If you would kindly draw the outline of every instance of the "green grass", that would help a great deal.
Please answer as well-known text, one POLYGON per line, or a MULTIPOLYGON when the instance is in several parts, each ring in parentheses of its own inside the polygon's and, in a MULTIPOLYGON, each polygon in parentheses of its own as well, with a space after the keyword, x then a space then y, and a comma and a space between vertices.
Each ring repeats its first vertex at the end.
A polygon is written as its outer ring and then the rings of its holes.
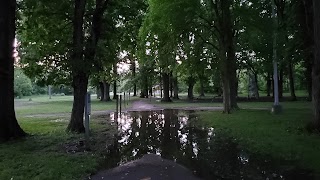
MULTIPOLYGON (((226 132, 231 136, 235 137, 239 141, 240 145, 252 152, 268 156, 272 156, 274 158, 298 161, 302 167, 313 169, 320 174, 320 138, 318 134, 309 134, 305 128, 311 119, 310 103, 306 102, 288 102, 283 104, 285 110, 283 114, 277 115, 273 115, 267 110, 240 110, 228 115, 223 114, 220 112, 202 112, 200 115, 202 119, 206 122, 208 126, 212 126, 218 130, 226 132)), ((264 103, 253 103, 255 104, 244 103, 243 106, 253 107, 261 107, 269 105, 264 103)))
MULTIPOLYGON (((0 144, 0 179, 6 180, 7 179, 21 180, 26 179, 60 179, 64 180, 75 179, 82 179, 99 169, 99 165, 103 159, 99 153, 99 149, 104 147, 93 147, 93 151, 85 152, 81 152, 73 154, 66 153, 65 144, 69 142, 77 142, 81 139, 83 139, 83 135, 67 133, 65 131, 68 122, 66 119, 48 118, 20 118, 19 123, 24 130, 31 135, 21 140, 18 140, 0 144)), ((108 138, 105 136, 100 136, 105 132, 109 132, 112 128, 105 123, 103 125, 98 121, 92 120, 92 142, 99 141, 106 143, 108 138)), ((100 145, 104 143, 96 143, 100 145)))
MULTIPOLYGON (((73 96, 52 96, 52 100, 51 98, 50 100, 48 96, 34 96, 32 97, 27 97, 20 99, 16 99, 15 102, 15 108, 17 116, 29 115, 40 114, 44 114, 65 113, 71 113, 73 100, 73 96), (29 101, 30 98, 33 100, 29 101)), ((116 106, 116 102, 114 100, 109 102, 102 102, 99 100, 94 96, 92 96, 91 106, 92 104, 91 110, 94 111, 111 110, 115 110, 116 106)), ((132 105, 130 101, 129 106, 132 105)))

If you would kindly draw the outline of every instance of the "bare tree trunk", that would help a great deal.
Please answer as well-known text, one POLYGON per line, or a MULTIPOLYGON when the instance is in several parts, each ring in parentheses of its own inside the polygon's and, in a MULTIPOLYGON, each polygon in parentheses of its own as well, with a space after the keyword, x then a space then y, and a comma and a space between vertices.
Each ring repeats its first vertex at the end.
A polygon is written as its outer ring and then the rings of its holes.
MULTIPOLYGON (((113 99, 117 99, 117 80, 116 80, 118 78, 115 78, 115 79, 113 82, 113 99)), ((117 77, 118 76, 117 71, 117 63, 114 63, 113 66, 113 73, 115 77, 117 77)))
POLYGON ((110 94, 110 83, 105 81, 104 82, 104 97, 105 97, 104 101, 111 101, 110 94))
POLYGON ((102 98, 101 97, 100 85, 99 83, 96 87, 97 100, 98 99, 102 98))
POLYGON ((84 14, 85 12, 86 0, 75 0, 74 14, 73 27, 73 51, 71 55, 71 60, 70 60, 72 71, 73 76, 73 80, 72 84, 74 91, 74 98, 71 117, 67 130, 73 132, 81 133, 85 131, 83 123, 83 119, 85 99, 86 91, 87 93, 88 76, 82 69, 80 66, 84 64, 83 57, 84 52, 83 51, 84 44, 83 33, 84 14))
POLYGON ((71 119, 68 126, 67 130, 71 131, 72 132, 83 133, 85 130, 83 123, 83 119, 85 102, 85 98, 87 91, 88 79, 88 75, 84 73, 80 73, 78 72, 76 76, 73 77, 73 81, 74 97, 72 110, 71 119))
POLYGON ((305 37, 304 39, 303 37, 304 54, 304 58, 305 74, 306 86, 308 94, 308 99, 312 101, 312 63, 314 59, 313 53, 312 51, 314 42, 313 35, 314 31, 313 22, 313 4, 312 0, 304 0, 302 1, 298 1, 299 4, 300 2, 299 11, 301 15, 302 15, 300 20, 302 33, 305 37))
POLYGON ((105 90, 104 83, 103 82, 99 82, 100 91, 101 97, 100 96, 100 101, 104 101, 105 97, 105 92, 104 94, 105 90))
POLYGON ((236 61, 234 47, 233 41, 233 37, 232 35, 231 37, 232 33, 229 38, 231 38, 228 53, 228 60, 230 64, 229 66, 230 68, 230 103, 231 109, 239 109, 238 105, 237 104, 237 97, 238 85, 237 87, 238 82, 236 70, 237 70, 236 65, 236 61))
POLYGON ((270 97, 272 87, 270 86, 272 86, 272 82, 270 73, 268 73, 266 79, 267 77, 266 82, 267 80, 267 86, 266 84, 267 88, 266 86, 267 93, 267 96, 270 97))
POLYGON ((279 73, 279 83, 278 81, 279 87, 278 91, 279 93, 279 98, 282 98, 283 96, 283 86, 284 74, 283 69, 284 69, 282 65, 279 73))
POLYGON ((179 99, 179 94, 178 96, 179 91, 178 84, 178 80, 176 74, 173 76, 173 85, 174 95, 173 99, 179 99))
MULTIPOLYGON (((136 74, 136 64, 134 59, 132 62, 132 71, 133 77, 135 80, 136 74)), ((135 81, 134 80, 133 94, 133 96, 137 96, 137 86, 135 81)))
POLYGON ((204 83, 202 78, 200 78, 200 97, 204 97, 205 96, 204 91, 204 83))
POLYGON ((297 99, 295 93, 294 81, 293 72, 293 67, 291 58, 287 59, 289 60, 288 69, 289 73, 289 77, 290 89, 291 99, 292 101, 296 101, 297 99))
POLYGON ((189 77, 188 78, 188 82, 187 80, 188 84, 188 98, 189 100, 193 100, 194 96, 193 94, 193 90, 195 82, 195 79, 191 76, 189 77))
POLYGON ((163 97, 161 101, 164 102, 171 102, 172 100, 170 99, 169 92, 169 74, 167 73, 162 73, 163 81, 163 88, 164 92, 163 93, 163 97))
MULTIPOLYGON (((223 107, 223 112, 229 114, 231 110, 230 99, 230 82, 228 76, 225 72, 223 72, 222 76, 223 82, 223 105, 224 109, 223 107)), ((225 71, 227 70, 223 70, 225 71)))
POLYGON ((173 95, 173 74, 174 73, 170 72, 169 83, 170 81, 170 96, 172 99, 173 95))
POLYGON ((16 0, 6 0, 4 1, 0 1, 0 88, 0 141, 4 141, 8 140, 12 138, 17 138, 25 136, 26 134, 21 128, 18 123, 15 115, 14 104, 14 68, 13 64, 14 60, 13 55, 13 46, 15 35, 15 22, 16 0))
POLYGON ((117 81, 115 81, 117 80, 113 81, 113 99, 117 99, 117 81))
POLYGON ((313 123, 314 127, 318 130, 320 130, 320 10, 319 12, 320 6, 320 1, 318 0, 313 0, 313 4, 314 16, 313 21, 314 19, 314 39, 315 45, 314 49, 315 53, 315 57, 312 68, 312 94, 313 114, 313 123))

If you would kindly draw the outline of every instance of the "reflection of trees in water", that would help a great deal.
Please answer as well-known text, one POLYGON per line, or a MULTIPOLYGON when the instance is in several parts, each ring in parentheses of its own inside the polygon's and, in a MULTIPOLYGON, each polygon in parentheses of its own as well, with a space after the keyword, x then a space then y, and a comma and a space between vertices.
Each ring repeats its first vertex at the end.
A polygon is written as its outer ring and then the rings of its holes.
POLYGON ((199 128, 195 122, 189 123, 189 119, 194 119, 197 117, 193 114, 179 114, 178 110, 163 110, 165 111, 151 112, 132 112, 126 118, 126 122, 123 117, 118 123, 118 136, 114 145, 109 152, 111 157, 121 163, 139 158, 148 153, 160 154, 164 158, 173 160, 199 172, 202 172, 195 167, 202 167, 207 170, 207 164, 199 161, 205 160, 208 161, 201 151, 208 149, 209 145, 208 136, 209 128, 199 128))
POLYGON ((263 179, 273 176, 274 171, 269 171, 269 173, 262 174, 262 172, 253 160, 248 161, 248 157, 244 156, 239 149, 237 144, 230 138, 220 133, 214 131, 214 129, 200 126, 196 115, 193 113, 182 112, 177 110, 163 110, 165 111, 139 112, 132 112, 119 119, 118 124, 118 133, 114 145, 111 147, 107 156, 114 165, 113 166, 137 159, 148 153, 160 154, 163 158, 173 160, 187 167, 192 170, 197 174, 205 179, 263 179))

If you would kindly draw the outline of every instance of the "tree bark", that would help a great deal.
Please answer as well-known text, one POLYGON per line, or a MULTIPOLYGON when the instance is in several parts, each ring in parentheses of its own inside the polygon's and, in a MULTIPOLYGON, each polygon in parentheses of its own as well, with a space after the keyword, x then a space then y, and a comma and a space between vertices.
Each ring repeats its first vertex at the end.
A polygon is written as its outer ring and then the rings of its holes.
POLYGON ((279 73, 279 82, 278 80, 279 88, 278 90, 279 94, 279 98, 282 98, 283 96, 283 86, 284 74, 283 69, 284 69, 282 65, 279 73))
POLYGON ((136 64, 134 59, 132 62, 132 72, 134 80, 133 89, 133 96, 137 96, 137 87, 135 79, 136 75, 136 64))
POLYGON ((202 78, 200 78, 200 97, 204 97, 205 96, 204 91, 204 83, 202 78))
POLYGON ((83 123, 84 106, 85 102, 85 97, 87 90, 88 78, 88 74, 85 73, 84 68, 84 61, 83 56, 84 54, 83 49, 84 45, 83 28, 85 8, 86 4, 86 0, 75 0, 74 14, 73 25, 73 51, 71 55, 71 59, 70 62, 72 70, 72 76, 73 80, 72 84, 74 91, 74 98, 71 117, 67 130, 73 132, 81 133, 85 131, 83 123))
POLYGON ((149 90, 149 96, 151 96, 152 98, 153 94, 152 85, 151 87, 150 85, 149 90))
POLYGON ((306 83, 306 87, 308 94, 308 100, 312 100, 312 64, 314 59, 313 52, 313 46, 314 42, 313 35, 314 31, 313 22, 313 4, 312 0, 305 0, 301 1, 298 1, 299 5, 299 12, 301 15, 300 19, 301 29, 301 35, 303 36, 303 40, 304 60, 305 72, 304 72, 306 83))
POLYGON ((97 100, 98 99, 102 98, 101 97, 100 82, 96 87, 97 100))
POLYGON ((146 76, 143 77, 144 80, 142 84, 142 90, 140 96, 140 98, 148 98, 148 77, 146 76))
POLYGON ((193 90, 195 82, 195 79, 191 76, 189 77, 188 78, 188 98, 189 100, 193 100, 194 96, 193 94, 193 90))
POLYGON ((179 91, 178 86, 178 80, 176 75, 174 75, 173 78, 173 86, 174 94, 173 99, 179 99, 179 94, 178 96, 179 91))
POLYGON ((294 79, 293 74, 293 67, 291 58, 289 58, 288 67, 289 77, 289 81, 290 89, 291 99, 292 101, 296 101, 297 99, 295 93, 294 79))
POLYGON ((170 83, 170 98, 174 97, 173 96, 173 74, 174 73, 170 72, 169 83, 170 81, 169 85, 170 83))
POLYGON ((104 83, 103 82, 99 82, 100 91, 101 97, 100 96, 100 101, 104 101, 105 97, 105 92, 104 94, 105 90, 104 83))
POLYGON ((18 123, 15 115, 14 104, 14 68, 13 61, 14 63, 13 53, 14 47, 13 47, 15 35, 15 22, 16 0, 7 0, 5 1, 0 1, 0 88, 0 141, 4 141, 25 136, 26 134, 21 128, 18 123))
POLYGON ((163 83, 163 97, 161 101, 164 102, 171 102, 172 100, 170 99, 169 92, 169 74, 167 73, 162 73, 163 83))
POLYGON ((268 73, 266 79, 267 83, 266 87, 267 86, 266 88, 267 92, 267 96, 270 97, 272 86, 271 88, 272 84, 272 81, 270 73, 268 73))
POLYGON ((238 80, 236 70, 237 70, 236 66, 235 49, 233 39, 233 34, 229 34, 231 41, 229 46, 228 55, 228 61, 230 64, 230 103, 231 109, 239 109, 238 104, 237 106, 237 102, 238 80))
POLYGON ((105 99, 103 100, 107 101, 111 101, 110 94, 110 83, 105 81, 104 82, 104 95, 105 99))
MULTIPOLYGON (((113 99, 117 99, 117 93, 116 95, 117 91, 117 82, 115 77, 115 80, 113 82, 113 99)), ((117 73, 117 63, 114 63, 113 66, 113 73, 116 78, 118 74, 117 73)))
POLYGON ((117 99, 117 81, 115 81, 117 80, 113 81, 113 99, 117 99))
POLYGON ((314 16, 313 21, 314 19, 314 39, 315 45, 314 49, 315 57, 313 62, 312 71, 312 94, 313 114, 313 123, 314 127, 318 130, 320 130, 320 10, 319 12, 320 6, 320 1, 318 0, 313 0, 313 4, 314 16))
POLYGON ((85 104, 85 99, 87 91, 88 80, 88 76, 87 74, 82 72, 78 72, 77 75, 73 76, 73 81, 74 97, 72 110, 71 119, 67 128, 67 130, 72 132, 81 133, 85 132, 85 129, 83 123, 84 108, 85 104))

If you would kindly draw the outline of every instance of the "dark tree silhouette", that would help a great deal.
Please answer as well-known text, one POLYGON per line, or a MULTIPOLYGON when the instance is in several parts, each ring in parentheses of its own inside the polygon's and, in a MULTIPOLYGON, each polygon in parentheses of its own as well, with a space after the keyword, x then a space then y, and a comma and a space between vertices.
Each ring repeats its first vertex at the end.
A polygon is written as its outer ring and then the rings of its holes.
POLYGON ((15 35, 15 22, 16 0, 6 0, 4 1, 0 1, 0 88, 0 141, 7 140, 20 137, 27 135, 20 127, 18 123, 15 115, 14 104, 14 60, 13 53, 14 47, 13 47, 15 35))

